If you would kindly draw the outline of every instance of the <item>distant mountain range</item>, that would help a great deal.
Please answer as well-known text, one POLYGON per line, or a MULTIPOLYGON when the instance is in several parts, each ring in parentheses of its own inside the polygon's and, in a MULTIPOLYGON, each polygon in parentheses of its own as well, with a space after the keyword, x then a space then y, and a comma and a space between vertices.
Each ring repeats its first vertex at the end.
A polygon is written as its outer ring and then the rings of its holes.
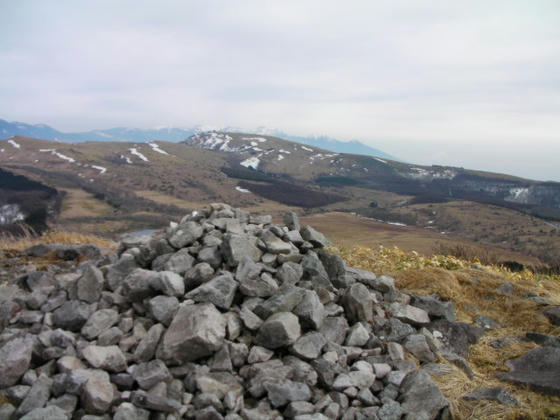
MULTIPOLYGON (((6 139, 17 135, 50 140, 55 140, 72 143, 80 143, 90 141, 144 142, 154 140, 177 142, 182 141, 194 134, 204 131, 209 131, 206 127, 198 126, 187 128, 167 127, 148 129, 121 127, 83 132, 67 133, 59 131, 45 124, 37 124, 33 125, 21 122, 10 122, 0 119, 0 139, 6 139)), ((217 129, 216 131, 227 132, 249 132, 257 134, 270 135, 339 153, 354 154, 379 157, 398 161, 399 159, 380 150, 368 146, 356 140, 345 142, 325 136, 316 136, 306 137, 289 135, 280 131, 260 127, 255 130, 242 129, 231 127, 217 129)))

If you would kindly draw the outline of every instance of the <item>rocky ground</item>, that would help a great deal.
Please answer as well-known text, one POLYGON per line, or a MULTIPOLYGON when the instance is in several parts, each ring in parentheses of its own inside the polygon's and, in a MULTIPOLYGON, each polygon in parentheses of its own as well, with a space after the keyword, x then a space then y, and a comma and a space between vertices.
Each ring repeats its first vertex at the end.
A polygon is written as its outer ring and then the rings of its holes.
MULTIPOLYGON (((223 204, 215 204, 185 217, 158 235, 123 240, 117 252, 105 252, 92 245, 71 246, 35 245, 22 255, 4 254, 0 291, 0 383, 1 395, 0 419, 35 419, 273 419, 450 419, 454 410, 431 377, 450 367, 438 362, 444 359, 473 375, 465 355, 483 334, 487 324, 473 325, 456 321, 453 304, 436 296, 414 296, 397 290, 393 278, 346 266, 341 257, 325 252, 326 237, 308 226, 301 227, 295 213, 286 214, 283 226, 273 224, 270 216, 256 216, 223 204)), ((532 337, 542 345, 520 358, 507 363, 512 369, 501 378, 553 395, 560 395, 560 340, 554 336, 532 337)), ((506 406, 520 403, 502 387, 481 387, 464 398, 495 400, 506 406)), ((546 314, 552 323, 560 323, 559 307, 550 307, 546 314)))

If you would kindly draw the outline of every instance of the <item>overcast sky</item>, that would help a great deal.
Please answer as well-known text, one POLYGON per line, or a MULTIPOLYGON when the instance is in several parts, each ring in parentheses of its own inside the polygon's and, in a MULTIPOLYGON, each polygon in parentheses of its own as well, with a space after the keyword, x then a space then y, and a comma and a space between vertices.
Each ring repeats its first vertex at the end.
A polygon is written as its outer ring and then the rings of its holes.
POLYGON ((149 127, 167 125, 187 127, 197 125, 275 128, 294 135, 323 134, 343 140, 357 139, 408 161, 423 164, 445 164, 510 173, 540 179, 560 180, 560 0, 427 1, 423 0, 351 1, 211 1, 118 1, 110 0, 82 1, 0 0, 0 119, 49 124, 65 132, 117 126, 149 127))

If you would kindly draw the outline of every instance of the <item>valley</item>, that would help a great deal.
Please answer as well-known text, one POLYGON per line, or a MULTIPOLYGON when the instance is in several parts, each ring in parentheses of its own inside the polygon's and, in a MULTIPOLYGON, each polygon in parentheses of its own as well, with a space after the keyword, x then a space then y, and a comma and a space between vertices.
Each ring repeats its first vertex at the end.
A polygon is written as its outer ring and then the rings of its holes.
POLYGON ((442 166, 419 166, 380 158, 332 152, 274 137, 240 133, 205 132, 195 134, 180 143, 160 141, 138 142, 86 142, 78 144, 51 141, 18 136, 0 143, 0 168, 56 190, 61 196, 61 206, 49 210, 49 226, 53 229, 99 234, 113 238, 124 232, 164 227, 168 220, 178 220, 188 211, 211 202, 226 202, 249 211, 277 215, 292 209, 340 245, 355 243, 373 247, 380 245, 418 251, 426 255, 436 252, 457 252, 476 253, 491 263, 513 260, 532 265, 557 265, 560 260, 560 231, 556 220, 560 219, 560 184, 531 181, 510 176, 442 166))

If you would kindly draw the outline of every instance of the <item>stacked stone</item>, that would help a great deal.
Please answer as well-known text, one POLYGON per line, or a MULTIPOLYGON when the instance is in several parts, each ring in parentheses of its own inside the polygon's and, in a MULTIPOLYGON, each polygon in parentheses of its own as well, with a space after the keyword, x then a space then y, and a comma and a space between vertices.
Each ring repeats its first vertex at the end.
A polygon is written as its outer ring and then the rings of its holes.
POLYGON ((433 362, 443 354, 465 360, 452 347, 461 338, 468 341, 464 325, 455 322, 452 305, 432 297, 412 297, 396 290, 393 279, 346 266, 342 259, 325 251, 326 238, 309 226, 301 227, 296 213, 287 213, 283 225, 273 225, 271 216, 256 216, 224 204, 213 204, 188 216, 148 239, 123 240, 117 253, 80 265, 74 273, 56 276, 41 270, 18 278, 23 290, 12 300, 0 302, 0 389, 11 404, 1 405, 0 419, 177 419, 181 418, 210 419, 434 419, 450 417, 448 403, 425 370, 419 370, 416 363, 406 358, 408 353, 433 370, 439 365, 433 362))

